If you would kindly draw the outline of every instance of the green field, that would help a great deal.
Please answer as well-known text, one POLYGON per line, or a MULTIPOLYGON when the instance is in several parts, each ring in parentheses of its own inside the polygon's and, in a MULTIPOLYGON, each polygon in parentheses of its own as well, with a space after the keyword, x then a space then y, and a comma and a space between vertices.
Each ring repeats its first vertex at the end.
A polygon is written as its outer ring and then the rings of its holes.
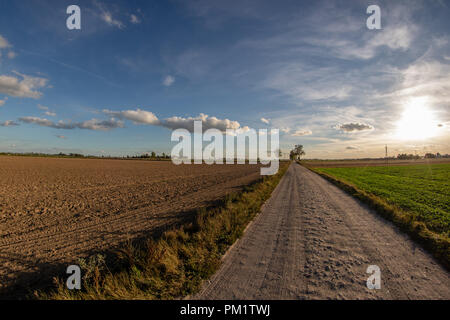
POLYGON ((312 170, 330 175, 345 183, 352 185, 365 192, 376 196, 382 199, 388 203, 404 210, 416 221, 421 221, 426 225, 429 230, 446 237, 450 236, 450 164, 425 164, 423 165, 357 167, 336 168, 332 167, 315 168, 312 170))

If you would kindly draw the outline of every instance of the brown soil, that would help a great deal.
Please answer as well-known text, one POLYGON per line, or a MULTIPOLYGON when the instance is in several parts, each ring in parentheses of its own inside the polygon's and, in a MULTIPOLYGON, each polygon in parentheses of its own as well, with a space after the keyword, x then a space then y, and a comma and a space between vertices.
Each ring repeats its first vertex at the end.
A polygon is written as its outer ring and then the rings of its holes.
POLYGON ((2 297, 17 297, 18 292, 23 292, 40 285, 55 275, 64 275, 65 268, 81 257, 111 249, 128 240, 138 238, 168 228, 189 218, 196 208, 209 205, 228 194, 260 178, 259 165, 174 165, 169 161, 154 162, 150 161, 8 157, 0 157, 0 290, 2 297))

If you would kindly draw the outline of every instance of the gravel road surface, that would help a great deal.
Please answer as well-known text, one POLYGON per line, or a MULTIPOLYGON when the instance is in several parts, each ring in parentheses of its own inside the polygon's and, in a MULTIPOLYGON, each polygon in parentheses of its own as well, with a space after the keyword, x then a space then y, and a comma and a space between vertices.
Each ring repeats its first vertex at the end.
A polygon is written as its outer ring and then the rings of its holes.
POLYGON ((450 282, 449 273, 438 264, 432 257, 389 222, 380 217, 372 210, 316 174, 297 164, 292 164, 261 212, 248 228, 243 236, 227 253, 220 269, 210 280, 205 283, 201 291, 194 299, 450 299, 450 282), (367 289, 366 282, 370 274, 366 273, 369 265, 377 265, 381 271, 381 289, 367 289))

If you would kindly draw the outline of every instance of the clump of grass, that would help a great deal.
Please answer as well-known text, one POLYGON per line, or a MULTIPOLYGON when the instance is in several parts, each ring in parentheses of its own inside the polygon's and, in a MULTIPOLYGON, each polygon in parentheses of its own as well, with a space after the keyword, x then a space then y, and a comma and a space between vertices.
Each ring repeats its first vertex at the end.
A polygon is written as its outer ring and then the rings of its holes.
POLYGON ((419 215, 414 212, 405 209, 393 203, 388 202, 387 200, 381 197, 365 191, 359 188, 353 184, 341 178, 338 178, 329 173, 324 172, 323 168, 313 168, 307 167, 311 170, 317 173, 345 191, 373 208, 382 216, 396 225, 413 239, 422 245, 426 249, 448 270, 450 270, 450 239, 448 235, 448 229, 442 232, 437 228, 433 228, 433 225, 429 224, 419 215))
POLYGON ((197 211, 192 221, 178 228, 166 231, 158 239, 149 239, 143 243, 129 243, 116 252, 110 262, 106 263, 104 259, 98 257, 89 259, 80 265, 84 273, 81 290, 68 290, 61 279, 57 279, 55 288, 49 291, 35 293, 35 297, 39 299, 171 299, 183 297, 197 292, 201 285, 202 281, 211 276, 219 267, 221 263, 221 258, 226 251, 242 234, 246 226, 256 215, 265 201, 269 198, 272 192, 288 168, 289 163, 281 163, 279 172, 275 175, 263 177, 259 182, 247 187, 240 193, 229 195, 225 198, 222 204, 214 208, 203 208, 197 211))

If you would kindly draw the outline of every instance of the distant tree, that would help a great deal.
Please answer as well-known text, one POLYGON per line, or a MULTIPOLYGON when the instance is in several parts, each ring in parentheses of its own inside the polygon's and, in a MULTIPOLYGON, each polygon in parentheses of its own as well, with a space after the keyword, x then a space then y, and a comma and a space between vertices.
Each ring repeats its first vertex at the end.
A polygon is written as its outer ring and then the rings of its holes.
POLYGON ((416 159, 416 160, 420 158, 420 156, 411 154, 407 154, 406 153, 402 154, 398 154, 397 156, 397 159, 404 160, 411 160, 416 159))
POLYGON ((294 149, 290 151, 290 159, 293 160, 300 160, 302 156, 306 154, 303 148, 303 145, 295 145, 294 149))
POLYGON ((436 155, 432 153, 426 153, 424 157, 427 158, 436 158, 436 155))
POLYGON ((151 158, 156 158, 156 154, 153 150, 151 153, 151 158))

